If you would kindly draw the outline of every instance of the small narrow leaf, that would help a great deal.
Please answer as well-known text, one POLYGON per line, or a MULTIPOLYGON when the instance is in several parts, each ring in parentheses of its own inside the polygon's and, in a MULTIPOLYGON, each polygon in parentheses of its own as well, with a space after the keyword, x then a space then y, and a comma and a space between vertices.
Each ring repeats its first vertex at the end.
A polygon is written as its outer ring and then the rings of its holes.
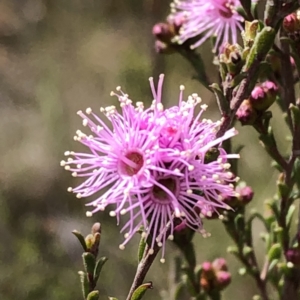
POLYGON ((181 283, 178 283, 175 290, 174 297, 175 300, 179 300, 183 299, 184 294, 183 294, 185 286, 184 286, 183 282, 179 282, 181 283))
POLYGON ((76 230, 73 230, 72 232, 76 237, 79 241, 85 252, 87 251, 87 248, 85 240, 82 234, 76 230))
POLYGON ((94 273, 95 265, 95 258, 93 254, 86 252, 85 254, 84 252, 82 256, 85 269, 88 274, 92 274, 94 273))
POLYGON ((99 298, 99 291, 93 291, 89 293, 87 297, 87 300, 98 300, 99 298))
POLYGON ((269 250, 267 255, 268 259, 270 262, 276 259, 279 259, 281 255, 282 252, 281 245, 278 243, 274 244, 273 244, 269 250))
POLYGON ((269 265, 268 269, 268 273, 269 273, 275 268, 279 261, 278 259, 274 259, 274 261, 273 259, 269 265))
POLYGON ((226 113, 228 113, 229 109, 229 104, 226 99, 223 93, 223 92, 218 84, 214 83, 210 85, 210 87, 213 91, 215 95, 220 112, 222 115, 226 113))
POLYGON ((109 300, 119 300, 117 298, 113 297, 108 297, 109 300))
POLYGON ((152 289, 153 287, 152 282, 148 282, 150 283, 145 283, 139 286, 134 292, 131 298, 131 300, 138 300, 142 299, 142 298, 148 289, 152 289))
POLYGON ((82 271, 79 271, 78 274, 79 274, 82 288, 83 298, 85 300, 87 296, 89 293, 89 284, 86 273, 82 271))
POLYGON ((146 245, 146 241, 144 237, 143 236, 142 234, 141 237, 138 248, 138 262, 140 262, 142 260, 144 253, 146 245))
POLYGON ((291 205, 289 208, 288 212, 286 216, 286 225, 288 229, 290 228, 293 216, 296 209, 296 206, 295 205, 291 205))
POLYGON ((94 270, 94 282, 96 283, 98 280, 103 266, 108 259, 107 257, 101 257, 97 262, 95 267, 94 270))
POLYGON ((235 228, 240 231, 244 230, 245 226, 245 222, 244 217, 242 214, 238 214, 235 218, 234 220, 235 228))

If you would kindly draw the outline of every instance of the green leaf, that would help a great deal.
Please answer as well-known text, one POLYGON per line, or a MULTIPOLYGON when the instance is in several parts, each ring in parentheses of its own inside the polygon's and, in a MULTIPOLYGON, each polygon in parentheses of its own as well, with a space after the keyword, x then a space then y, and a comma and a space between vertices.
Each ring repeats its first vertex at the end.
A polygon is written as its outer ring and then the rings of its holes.
POLYGON ((79 241, 85 252, 87 251, 87 248, 85 240, 82 234, 76 230, 73 230, 72 232, 76 237, 79 241))
POLYGON ((84 300, 85 300, 87 296, 89 293, 89 284, 86 273, 82 271, 79 271, 78 274, 79 274, 81 283, 83 296, 84 300))
POLYGON ((142 260, 144 253, 146 245, 146 241, 144 237, 143 236, 142 234, 141 237, 138 248, 138 262, 140 262, 142 260))
POLYGON ((231 88, 233 88, 240 84, 243 79, 247 77, 247 73, 246 72, 242 72, 244 73, 241 73, 237 75, 230 81, 229 86, 231 88))
POLYGON ((243 231, 245 227, 245 222, 243 214, 239 214, 235 217, 234 221, 235 227, 238 231, 243 231))
POLYGON ((215 95, 219 109, 221 114, 228 113, 229 111, 229 104, 224 95, 223 92, 220 87, 217 83, 214 83, 210 85, 210 87, 213 91, 215 95))
POLYGON ((289 208, 289 209, 286 216, 286 224, 288 231, 289 229, 290 228, 293 216, 296 209, 296 206, 295 205, 291 205, 289 208))
POLYGON ((276 34, 275 30, 271 27, 267 26, 262 29, 262 31, 257 34, 255 38, 254 43, 247 58, 246 64, 244 66, 242 71, 244 72, 248 71, 251 66, 252 66, 254 62, 258 61, 260 62, 264 60, 266 55, 271 48, 273 44, 276 34))
POLYGON ((85 269, 88 274, 92 274, 94 273, 95 265, 95 259, 94 255, 88 252, 86 252, 82 254, 83 262, 85 269))
POLYGON ((99 291, 93 291, 89 293, 87 297, 87 300, 98 300, 99 298, 99 291))
POLYGON ((179 282, 181 283, 178 283, 175 290, 174 297, 175 300, 179 300, 183 299, 183 295, 185 294, 183 294, 185 286, 183 282, 179 282))
POLYGON ((290 113, 291 111, 291 115, 293 122, 293 123, 295 127, 300 125, 300 108, 297 106, 291 103, 289 107, 290 113))
POLYGON ((240 0, 240 2, 242 6, 245 10, 247 12, 251 11, 251 0, 240 0))
POLYGON ((98 280, 103 266, 106 262, 109 259, 106 257, 101 257, 97 262, 95 267, 94 269, 94 273, 93 278, 94 276, 94 282, 96 283, 98 280))
POLYGON ((275 259, 271 261, 268 268, 268 273, 270 273, 276 266, 279 261, 278 259, 275 259))
POLYGON ((109 300, 119 300, 117 298, 113 297, 108 297, 109 300))
POLYGON ((145 283, 139 286, 134 292, 131 298, 131 300, 138 300, 142 299, 142 298, 148 289, 152 289, 153 287, 152 282, 148 282, 150 283, 145 283))
POLYGON ((270 260, 270 262, 276 259, 279 259, 282 253, 282 249, 280 244, 278 243, 274 244, 273 244, 269 250, 267 255, 268 259, 269 262, 270 260))

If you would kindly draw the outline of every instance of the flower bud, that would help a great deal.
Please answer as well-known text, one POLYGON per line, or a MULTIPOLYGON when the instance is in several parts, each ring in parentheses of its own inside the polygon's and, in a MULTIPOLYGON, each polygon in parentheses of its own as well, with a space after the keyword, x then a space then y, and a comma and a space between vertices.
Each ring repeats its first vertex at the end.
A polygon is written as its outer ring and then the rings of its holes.
POLYGON ((216 258, 212 263, 208 262, 204 262, 201 267, 202 270, 200 280, 200 284, 202 288, 203 289, 208 292, 211 292, 215 290, 218 291, 223 290, 229 284, 231 280, 231 276, 229 272, 228 272, 226 260, 223 258, 216 258))
POLYGON ((101 234, 101 225, 98 221, 97 223, 94 223, 92 227, 91 232, 92 234, 99 233, 101 234))
POLYGON ((156 40, 155 43, 154 47, 156 52, 160 54, 171 54, 175 52, 175 50, 169 45, 159 40, 156 40))
POLYGON ((185 221, 181 221, 178 225, 175 225, 174 232, 174 241, 176 245, 180 248, 186 247, 187 244, 190 243, 194 235, 194 231, 189 227, 187 225, 185 221))
POLYGON ((251 187, 249 186, 237 186, 236 189, 236 191, 239 196, 237 197, 238 201, 245 205, 247 204, 253 199, 254 193, 251 187))
POLYGON ((283 27, 287 33, 295 33, 295 32, 300 30, 300 12, 298 9, 298 11, 291 14, 285 17, 283 21, 283 27))
POLYGON ((176 17, 168 18, 167 22, 165 23, 158 23, 153 26, 152 33, 157 39, 167 44, 171 44, 174 37, 178 35, 180 27, 181 27, 184 21, 185 20, 181 17, 176 17))
POLYGON ((270 81, 266 81, 256 86, 251 93, 250 101, 253 108, 258 111, 264 111, 270 107, 274 102, 276 98, 277 94, 278 88, 276 84, 270 81))
POLYGON ((252 106, 251 102, 248 100, 244 100, 239 108, 236 113, 236 118, 240 121, 243 126, 246 125, 250 125, 254 124, 254 123, 257 118, 257 113, 255 109, 252 106))
POLYGON ((230 284, 231 280, 231 274, 229 272, 225 271, 220 271, 216 273, 216 277, 214 282, 215 288, 219 290, 223 290, 225 288, 230 284))
POLYGON ((213 261, 212 266, 216 271, 228 271, 227 263, 225 259, 223 258, 218 258, 213 261))
POLYGON ((153 26, 152 33, 157 39, 161 41, 169 44, 174 35, 173 34, 172 29, 168 23, 158 23, 153 26))
POLYGON ((213 280, 215 276, 214 271, 210 262, 205 262, 201 264, 202 270, 200 280, 200 284, 203 289, 207 291, 209 291, 213 289, 213 280))
POLYGON ((299 246, 296 248, 291 248, 286 251, 285 256, 287 261, 293 263, 294 266, 298 268, 300 268, 300 248, 299 246))

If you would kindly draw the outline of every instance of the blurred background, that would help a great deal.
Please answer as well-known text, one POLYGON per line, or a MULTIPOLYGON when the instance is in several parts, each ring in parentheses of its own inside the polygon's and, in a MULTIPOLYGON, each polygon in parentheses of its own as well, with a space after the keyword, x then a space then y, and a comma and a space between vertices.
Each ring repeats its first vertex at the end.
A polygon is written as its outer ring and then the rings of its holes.
MULTIPOLYGON (((194 71, 186 61, 176 54, 168 56, 157 55, 154 50, 154 39, 151 34, 152 26, 157 22, 163 21, 169 12, 169 1, 153 0, 104 1, 100 0, 0 0, 0 300, 27 300, 82 299, 77 271, 82 269, 81 248, 71 233, 74 228, 86 235, 94 222, 102 222, 102 236, 100 254, 110 258, 104 268, 99 284, 102 299, 112 296, 125 300, 136 269, 138 236, 130 242, 124 252, 117 247, 124 240, 114 220, 109 218, 107 212, 97 214, 92 218, 85 218, 85 203, 91 199, 79 199, 65 190, 79 183, 58 165, 65 150, 80 150, 80 145, 72 140, 75 131, 81 127, 81 120, 76 114, 77 110, 91 107, 96 111, 101 106, 114 104, 117 100, 108 95, 118 84, 136 101, 151 102, 152 98, 147 78, 165 72, 164 101, 166 105, 177 103, 180 83, 186 85, 186 95, 197 92, 209 106, 206 118, 219 119, 219 113, 213 97, 193 77, 194 71)), ((256 133, 249 127, 238 128, 241 134, 233 139, 234 146, 244 145, 239 166, 239 176, 254 188, 255 197, 249 208, 263 209, 263 200, 274 194, 276 174, 270 166, 270 160, 258 142, 256 133)), ((232 244, 219 221, 207 221, 205 227, 213 235, 208 239, 195 236, 198 263, 221 256, 227 258, 234 282, 224 291, 224 299, 251 299, 257 288, 250 277, 238 275, 239 264, 225 249, 232 244)), ((165 264, 155 263, 145 280, 153 280, 154 289, 146 293, 145 299, 159 299, 159 295, 164 294, 171 299, 174 259, 179 252, 169 241, 165 264)), ((211 81, 216 81, 217 70, 213 65, 209 45, 205 44, 202 50, 211 81)), ((278 137, 279 146, 284 154, 289 145, 284 139, 285 128, 279 116, 273 128, 278 137)), ((255 246, 261 264, 264 252, 263 244, 259 239, 260 223, 255 223, 255 246)), ((275 106, 274 113, 278 113, 275 106)))

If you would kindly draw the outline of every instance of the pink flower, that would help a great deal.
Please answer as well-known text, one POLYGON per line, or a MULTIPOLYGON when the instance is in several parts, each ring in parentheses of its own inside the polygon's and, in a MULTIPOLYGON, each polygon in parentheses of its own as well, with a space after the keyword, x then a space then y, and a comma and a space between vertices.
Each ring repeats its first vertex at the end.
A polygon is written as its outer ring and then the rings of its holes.
POLYGON ((105 188, 109 189, 89 204, 95 207, 88 215, 100 210, 104 210, 107 205, 114 204, 114 209, 110 211, 110 216, 117 216, 118 220, 122 216, 127 217, 127 221, 121 231, 126 234, 124 242, 120 245, 120 249, 124 249, 126 244, 142 225, 144 229, 144 235, 150 242, 150 248, 154 248, 155 243, 162 247, 162 262, 164 261, 165 247, 167 238, 172 239, 177 221, 185 222, 187 226, 200 233, 204 234, 200 212, 203 207, 209 207, 212 212, 216 212, 218 208, 229 209, 223 198, 235 195, 233 183, 236 179, 229 170, 230 166, 226 160, 230 158, 238 158, 238 155, 228 154, 220 146, 223 141, 234 136, 237 132, 233 129, 229 130, 221 138, 215 138, 220 123, 200 118, 207 106, 203 104, 199 113, 195 117, 194 108, 202 102, 198 94, 193 94, 184 101, 183 96, 184 86, 180 87, 179 101, 177 105, 165 110, 161 101, 163 80, 165 76, 161 75, 156 89, 152 78, 149 79, 154 100, 150 108, 145 109, 140 101, 134 107, 128 95, 117 88, 118 93, 111 94, 118 97, 123 112, 119 114, 113 106, 102 110, 111 123, 112 130, 95 114, 89 108, 86 113, 78 112, 83 119, 83 125, 88 126, 94 135, 89 137, 79 131, 74 139, 86 145, 90 154, 69 152, 65 153, 74 157, 60 163, 68 170, 72 171, 74 176, 88 177, 79 187, 68 190, 77 193, 77 197, 86 197, 95 194, 105 188), (211 161, 206 161, 206 155, 212 147, 218 150, 218 159, 211 161))
POLYGON ((240 4, 239 0, 175 0, 171 6, 172 10, 169 19, 177 18, 181 17, 185 20, 179 31, 179 35, 173 40, 181 44, 192 38, 196 38, 197 41, 191 45, 191 49, 195 49, 204 43, 209 37, 216 36, 214 51, 223 44, 227 42, 235 44, 237 41, 238 32, 243 29, 240 23, 244 21, 243 17, 238 14, 236 10, 240 4))

